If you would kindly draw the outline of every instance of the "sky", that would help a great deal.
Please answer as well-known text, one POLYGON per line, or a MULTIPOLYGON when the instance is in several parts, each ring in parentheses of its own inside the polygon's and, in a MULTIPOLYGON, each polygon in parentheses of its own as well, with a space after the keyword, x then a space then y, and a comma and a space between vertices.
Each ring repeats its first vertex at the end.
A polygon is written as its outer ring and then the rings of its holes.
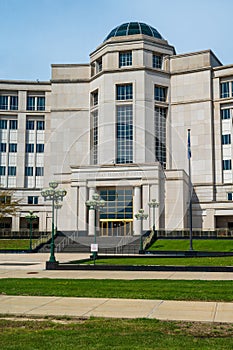
POLYGON ((233 5, 232 0, 106 0, 11 0, 0 0, 0 80, 35 80, 46 81, 51 79, 51 64, 66 63, 89 63, 89 54, 99 46, 111 30, 120 24, 132 21, 137 21, 149 24, 158 30, 163 37, 176 49, 177 54, 211 49, 224 65, 233 64, 233 45, 231 36, 233 5))

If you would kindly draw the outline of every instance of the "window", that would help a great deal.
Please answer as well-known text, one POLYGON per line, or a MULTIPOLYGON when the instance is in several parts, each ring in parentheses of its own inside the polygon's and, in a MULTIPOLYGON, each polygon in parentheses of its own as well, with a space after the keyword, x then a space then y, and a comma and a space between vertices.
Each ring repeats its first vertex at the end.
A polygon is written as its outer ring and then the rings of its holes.
POLYGON ((11 176, 16 176, 16 166, 9 166, 8 169, 8 175, 11 176))
POLYGON ((232 201, 233 198, 232 193, 233 192, 229 192, 228 194, 227 192, 227 199, 230 201, 232 201))
POLYGON ((27 120, 26 123, 26 129, 29 130, 34 130, 34 121, 32 120, 27 120))
POLYGON ((124 163, 132 163, 133 161, 133 110, 132 105, 127 105, 123 106, 118 106, 117 109, 117 132, 116 130, 117 136, 117 157, 116 162, 117 164, 124 163))
POLYGON ((94 106, 98 105, 98 90, 91 93, 91 106, 94 106))
POLYGON ((98 164, 98 111, 97 109, 92 113, 91 114, 91 122, 90 139, 91 159, 91 164, 98 164))
POLYGON ((154 98, 156 101, 165 102, 166 102, 167 88, 165 87, 163 87, 155 85, 154 94, 154 98))
POLYGON ((223 170, 231 170, 231 160, 229 159, 227 160, 223 160, 223 170))
POLYGON ((119 67, 127 66, 131 66, 132 64, 132 51, 128 51, 130 52, 120 52, 119 55, 119 67))
POLYGON ((230 109, 225 109, 221 110, 221 117, 222 121, 224 119, 230 119, 231 117, 230 109))
POLYGON ((44 144, 37 144, 36 147, 36 152, 39 153, 43 153, 44 151, 44 144))
POLYGON ((168 109, 155 106, 154 117, 154 125, 155 131, 154 129, 155 137, 155 159, 160 162, 163 167, 166 168, 166 118, 167 110, 168 109))
POLYGON ((43 176, 44 174, 44 168, 42 167, 36 167, 36 176, 43 176))
MULTIPOLYGON (((128 187, 123 187, 119 188, 113 187, 101 187, 100 194, 101 199, 105 201, 105 205, 103 209, 100 213, 100 219, 111 219, 116 220, 129 219, 133 219, 133 192, 132 188, 128 187)), ((109 229, 114 229, 114 224, 118 224, 111 222, 109 229)), ((120 231, 121 230, 117 230, 119 235, 120 231)))
POLYGON ((37 124, 37 130, 44 130, 44 121, 38 121, 36 122, 37 124))
POLYGON ((231 135, 229 134, 225 134, 227 135, 222 135, 222 143, 223 145, 230 144, 231 144, 231 135))
POLYGON ((25 167, 25 176, 33 176, 33 167, 25 167))
POLYGON ((17 151, 17 144, 15 143, 10 143, 9 146, 9 152, 16 153, 17 151))
POLYGON ((96 74, 102 71, 102 57, 97 60, 96 61, 96 74))
POLYGON ((45 110, 45 97, 43 96, 29 96, 31 95, 27 96, 27 110, 36 111, 34 110, 43 111, 45 110))
POLYGON ((10 127, 8 127, 12 130, 16 130, 17 128, 17 120, 10 120, 10 127))
POLYGON ((162 67, 162 56, 155 54, 153 54, 153 63, 152 61, 153 68, 157 68, 161 69, 162 67))
POLYGON ((17 110, 18 108, 18 96, 16 95, 11 96, 7 95, 0 95, 0 109, 5 110, 17 110))
POLYGON ((0 129, 7 129, 7 120, 1 120, 0 118, 0 129))
POLYGON ((230 97, 230 89, 229 82, 224 82, 220 84, 220 96, 221 98, 225 98, 230 97))
POLYGON ((6 143, 0 143, 0 152, 4 152, 2 153, 6 152, 6 143))
POLYGON ((34 144, 26 144, 26 153, 34 153, 34 144))
POLYGON ((38 203, 38 196, 28 196, 28 204, 32 204, 37 205, 38 203))
POLYGON ((6 167, 4 166, 0 166, 0 176, 5 176, 6 172, 6 167))
POLYGON ((129 100, 133 99, 133 88, 132 84, 127 84, 123 85, 117 85, 116 88, 117 88, 116 95, 117 95, 116 98, 118 100, 129 100))

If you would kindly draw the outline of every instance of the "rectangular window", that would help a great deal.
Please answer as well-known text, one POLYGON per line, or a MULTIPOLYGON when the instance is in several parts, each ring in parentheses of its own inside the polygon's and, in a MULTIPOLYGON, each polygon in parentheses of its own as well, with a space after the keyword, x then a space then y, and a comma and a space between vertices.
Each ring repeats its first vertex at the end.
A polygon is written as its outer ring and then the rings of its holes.
POLYGON ((129 52, 120 52, 119 55, 119 67, 127 66, 131 66, 132 64, 132 51, 127 51, 129 52))
POLYGON ((0 152, 5 153, 6 151, 6 143, 0 143, 0 152))
POLYGON ((155 101, 166 102, 167 90, 167 88, 165 87, 163 87, 155 85, 154 94, 154 99, 157 100, 155 101))
POLYGON ((0 176, 5 176, 6 174, 6 167, 4 166, 0 166, 0 176))
POLYGON ((17 151, 17 144, 15 143, 10 143, 9 146, 9 152, 14 153, 18 152, 17 151))
POLYGON ((222 135, 222 144, 224 145, 231 144, 231 135, 229 134, 225 134, 227 135, 222 135))
POLYGON ((44 130, 45 126, 44 128, 44 121, 38 121, 36 122, 37 124, 37 130, 44 130))
POLYGON ((46 110, 45 109, 45 97, 37 97, 37 110, 42 111, 46 110))
POLYGON ((224 82, 220 84, 220 98, 225 98, 230 97, 229 82, 224 82))
POLYGON ((10 110, 18 110, 18 96, 10 96, 10 110))
POLYGON ((159 162, 160 162, 164 169, 165 167, 166 169, 166 120, 167 110, 168 109, 155 106, 154 117, 154 124, 155 144, 155 160, 159 162))
POLYGON ((97 60, 96 61, 96 74, 102 71, 102 57, 97 60))
POLYGON ((124 163, 132 163, 133 161, 133 109, 132 105, 128 105, 124 106, 118 106, 117 109, 117 132, 116 130, 117 136, 117 157, 116 162, 117 164, 124 163))
POLYGON ((119 100, 132 100, 133 98, 133 88, 132 84, 125 84, 123 85, 117 85, 116 88, 116 99, 119 100))
POLYGON ((27 98, 27 110, 35 110, 35 97, 29 96, 27 98))
POLYGON ((4 119, 1 120, 0 118, 0 129, 7 129, 7 120, 2 120, 4 119))
POLYGON ((227 193, 227 197, 229 201, 232 201, 233 195, 232 197, 232 192, 228 192, 230 193, 227 193))
POLYGON ((223 160, 223 170, 231 170, 231 160, 229 159, 227 160, 223 160))
POLYGON ((11 176, 16 176, 16 166, 9 166, 8 169, 8 175, 11 176))
POLYGON ((33 167, 25 167, 25 176, 33 176, 33 167))
POLYGON ((230 119, 231 117, 230 109, 222 109, 221 112, 221 118, 222 120, 226 119, 230 119))
POLYGON ((92 107, 98 105, 98 90, 91 93, 91 105, 92 107))
POLYGON ((44 151, 44 144, 37 144, 36 147, 36 152, 39 153, 43 153, 44 151))
POLYGON ((30 143, 26 144, 26 153, 34 153, 34 144, 28 144, 30 143))
POLYGON ((44 168, 42 167, 36 167, 36 176, 44 176, 44 168))
POLYGON ((12 130, 16 130, 17 128, 17 120, 10 120, 10 127, 8 127, 12 130))
POLYGON ((91 119, 90 123, 91 125, 90 136, 90 140, 91 158, 91 164, 98 164, 98 111, 97 109, 92 113, 91 114, 91 119))
POLYGON ((0 95, 0 109, 5 110, 9 109, 8 108, 8 96, 2 95, 0 95))
POLYGON ((28 204, 32 204, 37 205, 38 203, 38 196, 28 196, 28 204))
POLYGON ((32 120, 27 120, 26 123, 26 129, 29 130, 34 130, 34 121, 32 120))
POLYGON ((155 54, 153 54, 153 68, 156 68, 161 69, 162 67, 162 56, 155 54))

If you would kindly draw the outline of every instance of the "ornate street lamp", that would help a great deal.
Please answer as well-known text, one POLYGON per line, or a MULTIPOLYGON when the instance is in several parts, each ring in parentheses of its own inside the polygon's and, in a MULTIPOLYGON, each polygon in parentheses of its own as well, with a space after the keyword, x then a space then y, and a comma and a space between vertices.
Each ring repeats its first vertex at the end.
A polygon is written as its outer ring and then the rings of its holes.
POLYGON ((153 225, 152 227, 153 233, 155 236, 155 207, 156 209, 159 205, 159 203, 154 199, 152 199, 151 202, 148 203, 149 207, 153 209, 153 225))
POLYGON ((144 250, 143 249, 143 243, 142 239, 143 233, 143 220, 146 220, 148 218, 148 214, 146 214, 144 213, 144 209, 139 209, 138 213, 135 214, 135 216, 137 220, 141 220, 141 228, 140 243, 140 251, 144 250))
POLYGON ((98 248, 96 244, 96 211, 105 206, 105 201, 99 199, 100 197, 98 193, 94 193, 91 200, 87 200, 86 203, 87 208, 90 210, 94 210, 94 240, 95 248, 94 246, 95 252, 94 250, 92 255, 94 262, 94 266, 97 255, 98 248))
POLYGON ((65 189, 55 189, 58 187, 58 183, 55 181, 51 181, 49 184, 50 187, 42 190, 41 193, 41 194, 44 198, 45 201, 48 200, 52 201, 52 235, 50 249, 50 257, 49 262, 53 263, 57 262, 56 261, 54 253, 55 249, 54 240, 54 213, 55 203, 60 200, 63 201, 64 196, 66 196, 67 192, 65 189))
POLYGON ((34 220, 36 220, 38 218, 37 215, 33 214, 33 211, 29 211, 29 214, 25 216, 26 220, 29 222, 30 226, 30 243, 29 248, 31 252, 32 250, 32 231, 33 225, 32 225, 34 220))

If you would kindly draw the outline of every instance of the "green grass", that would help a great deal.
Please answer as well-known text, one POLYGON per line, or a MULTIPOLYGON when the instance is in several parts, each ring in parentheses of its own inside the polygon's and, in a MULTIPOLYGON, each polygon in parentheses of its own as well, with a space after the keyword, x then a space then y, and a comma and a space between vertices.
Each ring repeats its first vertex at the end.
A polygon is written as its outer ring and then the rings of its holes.
MULTIPOLYGON (((102 259, 100 258, 96 260, 96 265, 160 265, 165 266, 163 265, 182 266, 233 266, 233 256, 229 257, 204 257, 182 258, 168 258, 156 257, 134 258, 110 258, 102 259)), ((93 261, 89 261, 84 264, 93 264, 93 261)), ((73 263, 79 263, 79 261, 74 261, 73 263)))
POLYGON ((36 279, 30 278, 22 279, 8 278, 0 280, 0 294, 13 295, 48 296, 73 297, 106 298, 146 299, 159 300, 157 299, 168 300, 183 300, 218 301, 233 302, 233 281, 228 281, 174 280, 102 280, 84 279, 80 280, 60 279, 36 279))
MULTIPOLYGON (((206 240, 199 239, 194 239, 193 242, 193 249, 197 251, 206 251, 211 252, 215 251, 220 252, 233 252, 233 240, 228 239, 224 240, 218 239, 212 239, 206 240)), ((153 245, 148 249, 149 251, 154 250, 162 250, 185 251, 189 250, 189 239, 160 239, 153 243, 153 245)))
POLYGON ((15 249, 24 250, 29 249, 30 241, 29 239, 0 239, 0 249, 8 250, 15 249))
POLYGON ((64 321, 60 323, 49 320, 38 321, 34 320, 0 320, 0 348, 4 350, 45 350, 52 349, 61 350, 76 349, 89 350, 93 349, 98 350, 108 349, 135 350, 149 350, 160 349, 158 350, 201 349, 209 350, 218 349, 222 349, 229 350, 233 348, 233 325, 229 324, 219 324, 183 322, 164 322, 146 319, 127 320, 111 319, 92 318, 85 320, 75 320, 67 323, 64 321))

